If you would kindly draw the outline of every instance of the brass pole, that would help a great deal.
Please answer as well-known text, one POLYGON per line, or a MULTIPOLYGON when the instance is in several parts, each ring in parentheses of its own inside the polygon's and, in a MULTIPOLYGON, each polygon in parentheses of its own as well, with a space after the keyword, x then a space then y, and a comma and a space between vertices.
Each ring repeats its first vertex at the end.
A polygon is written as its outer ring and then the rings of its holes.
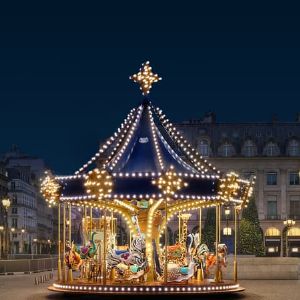
POLYGON ((235 230, 234 243, 234 281, 237 282, 237 231, 238 229, 237 222, 238 214, 236 206, 234 209, 234 226, 235 230))
POLYGON ((59 201, 58 206, 58 270, 57 277, 59 282, 61 279, 61 247, 61 239, 60 235, 61 217, 61 205, 59 201))
POLYGON ((215 242, 215 247, 216 263, 216 267, 215 282, 219 282, 220 281, 219 274, 219 260, 218 253, 219 235, 219 204, 217 204, 216 207, 216 223, 215 242))
POLYGON ((218 212, 219 224, 218 226, 219 236, 218 242, 220 243, 221 241, 221 212, 222 208, 219 204, 218 212))
POLYGON ((167 224, 168 218, 167 211, 168 203, 167 203, 168 201, 168 197, 165 197, 165 216, 166 220, 165 225, 165 255, 164 272, 164 283, 167 284, 167 277, 168 273, 167 275, 168 270, 167 269, 168 265, 167 256, 168 252, 167 254, 167 224))
POLYGON ((93 225, 93 209, 94 208, 90 207, 90 234, 92 237, 93 225))
POLYGON ((202 208, 199 208, 199 242, 201 245, 202 235, 202 208))
MULTIPOLYGON (((70 202, 69 205, 69 229, 68 233, 69 235, 68 240, 69 238, 70 247, 72 244, 72 238, 71 234, 72 228, 72 220, 71 211, 72 207, 70 202)), ((73 280, 72 272, 72 268, 69 268, 68 273, 68 282, 72 282, 73 280)))
POLYGON ((66 206, 65 202, 63 205, 63 269, 62 276, 63 282, 66 282, 66 273, 65 275, 66 269, 66 263, 65 259, 66 253, 65 249, 66 245, 66 206))
POLYGON ((107 206, 106 199, 105 197, 104 206, 104 238, 103 247, 104 245, 103 254, 103 285, 106 285, 106 256, 107 248, 106 250, 107 234, 107 206))
POLYGON ((88 235, 88 230, 87 215, 87 209, 85 205, 84 208, 84 222, 83 227, 84 225, 83 232, 84 244, 85 246, 87 242, 86 237, 86 232, 88 235))
POLYGON ((178 233, 178 241, 180 244, 181 240, 181 212, 179 212, 178 215, 179 223, 178 228, 179 226, 178 233))

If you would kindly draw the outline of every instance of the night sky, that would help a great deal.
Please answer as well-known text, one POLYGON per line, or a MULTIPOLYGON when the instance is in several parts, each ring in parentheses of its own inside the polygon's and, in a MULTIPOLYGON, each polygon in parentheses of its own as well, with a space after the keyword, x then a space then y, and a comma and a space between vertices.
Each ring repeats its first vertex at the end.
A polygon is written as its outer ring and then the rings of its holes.
POLYGON ((119 125, 132 107, 137 105, 142 99, 138 86, 127 78, 137 71, 143 61, 150 60, 154 71, 164 79, 154 86, 150 95, 152 102, 161 107, 175 123, 192 118, 201 118, 206 111, 215 111, 218 121, 230 122, 247 121, 270 121, 274 113, 282 121, 293 121, 300 108, 300 17, 292 14, 297 13, 296 8, 283 9, 279 7, 276 15, 267 9, 261 10, 243 8, 239 12, 223 11, 223 15, 192 6, 182 7, 168 7, 154 6, 148 11, 145 6, 138 9, 121 7, 114 2, 115 8, 99 7, 77 7, 76 12, 69 8, 37 7, 33 9, 19 7, 19 13, 1 9, 0 28, 0 113, 1 119, 0 152, 5 152, 15 143, 26 153, 44 158, 48 165, 57 173, 67 174, 75 171, 98 150, 99 142, 109 136, 119 125))

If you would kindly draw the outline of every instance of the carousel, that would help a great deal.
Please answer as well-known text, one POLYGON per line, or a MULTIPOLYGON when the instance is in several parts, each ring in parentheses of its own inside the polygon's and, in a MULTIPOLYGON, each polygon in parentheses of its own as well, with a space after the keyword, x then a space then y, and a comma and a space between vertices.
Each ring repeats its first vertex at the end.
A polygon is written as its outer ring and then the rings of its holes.
POLYGON ((57 279, 49 289, 58 292, 71 293, 115 295, 120 294, 204 294, 240 292, 244 290, 237 281, 237 222, 239 213, 247 203, 253 189, 254 177, 246 181, 233 172, 223 174, 199 154, 193 146, 183 138, 161 109, 153 105, 149 98, 149 93, 153 83, 162 79, 154 73, 147 61, 136 74, 129 78, 138 83, 143 94, 143 100, 139 105, 131 110, 122 124, 111 137, 107 139, 94 156, 74 174, 69 176, 56 176, 48 171, 41 182, 41 192, 50 205, 58 205, 58 265, 57 279), (200 229, 202 215, 207 208, 215 209, 215 244, 210 250, 202 240, 201 230, 195 233, 187 233, 191 215, 197 214, 200 229), (225 208, 234 211, 235 239, 232 274, 225 275, 227 263, 227 245, 221 241, 221 211, 225 208), (73 238, 72 231, 73 213, 81 211, 80 227, 83 239, 80 245, 73 238), (178 218, 178 237, 173 244, 169 244, 167 224, 174 218, 178 218), (118 245, 118 226, 120 219, 127 227, 127 242, 118 245))

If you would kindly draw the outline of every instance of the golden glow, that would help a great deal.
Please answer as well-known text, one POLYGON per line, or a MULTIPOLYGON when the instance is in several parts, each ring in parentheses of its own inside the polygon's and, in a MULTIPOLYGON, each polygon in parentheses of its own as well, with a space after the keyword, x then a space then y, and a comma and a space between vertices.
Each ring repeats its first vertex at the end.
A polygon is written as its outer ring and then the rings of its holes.
POLYGON ((170 168, 167 172, 160 176, 157 180, 153 180, 152 183, 158 186, 158 187, 162 192, 164 194, 168 196, 172 196, 176 193, 175 192, 187 186, 188 184, 183 181, 174 170, 174 166, 170 166, 170 168))
POLYGON ((226 173, 226 177, 220 179, 220 189, 218 193, 222 198, 222 200, 229 201, 233 199, 237 196, 239 188, 238 175, 232 172, 227 174, 226 173))
POLYGON ((110 174, 104 169, 101 170, 97 168, 88 173, 88 175, 84 184, 87 190, 88 195, 89 194, 95 195, 99 198, 97 199, 99 200, 105 197, 112 192, 112 182, 110 174))
POLYGON ((162 79, 162 78, 152 72, 152 68, 149 61, 148 61, 144 63, 143 63, 141 68, 140 68, 138 73, 131 76, 129 78, 140 85, 140 89, 142 90, 143 95, 145 95, 149 94, 151 88, 153 83, 158 81, 162 79))
POLYGON ((61 187, 57 180, 55 178, 50 171, 47 171, 45 172, 46 176, 43 181, 42 181, 40 190, 43 196, 47 202, 49 202, 50 205, 58 202, 60 198, 60 193, 61 187))

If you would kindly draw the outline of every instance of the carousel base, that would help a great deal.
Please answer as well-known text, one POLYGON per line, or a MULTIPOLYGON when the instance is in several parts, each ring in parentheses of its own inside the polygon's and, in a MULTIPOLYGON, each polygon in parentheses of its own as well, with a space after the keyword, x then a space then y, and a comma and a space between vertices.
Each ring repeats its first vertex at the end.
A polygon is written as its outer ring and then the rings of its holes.
POLYGON ((194 280, 184 283, 170 283, 166 284, 156 283, 131 284, 111 283, 104 285, 100 283, 84 282, 75 280, 71 283, 55 283, 51 286, 47 287, 50 291, 61 292, 71 294, 90 294, 113 295, 186 295, 213 294, 227 294, 241 292, 245 290, 245 289, 235 282, 231 281, 225 281, 217 283, 211 280, 205 280, 201 282, 194 280))

